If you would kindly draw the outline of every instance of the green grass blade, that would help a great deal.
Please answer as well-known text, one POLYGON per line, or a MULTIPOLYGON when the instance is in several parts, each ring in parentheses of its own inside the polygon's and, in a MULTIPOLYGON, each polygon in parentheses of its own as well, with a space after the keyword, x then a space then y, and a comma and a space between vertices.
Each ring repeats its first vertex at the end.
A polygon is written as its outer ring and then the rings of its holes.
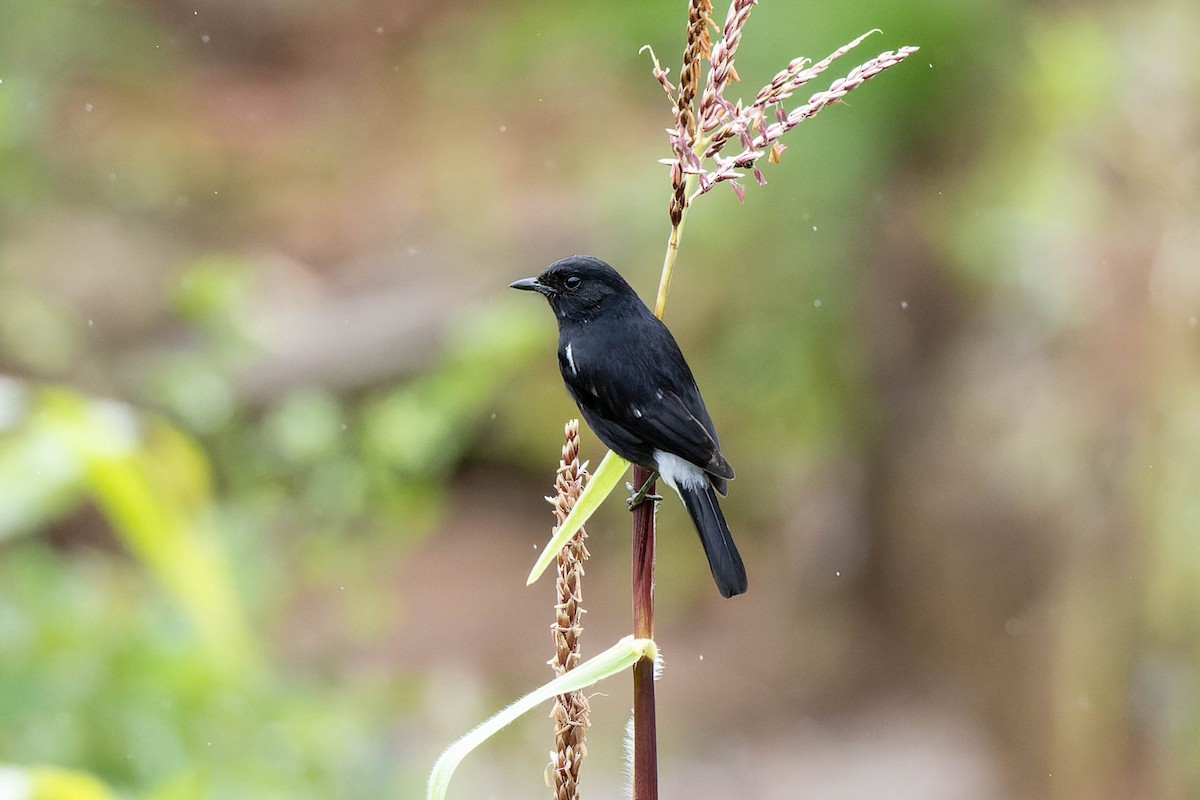
POLYGON ((630 465, 626 460, 609 451, 591 475, 583 492, 564 521, 543 550, 527 579, 527 585, 534 583, 555 559, 559 551, 584 524, 618 484, 630 465))
POLYGON ((427 800, 444 800, 450 780, 456 767, 474 749, 520 716, 557 695, 580 690, 610 676, 623 672, 645 656, 657 659, 657 648, 653 639, 637 639, 627 635, 608 649, 511 704, 469 732, 451 745, 437 760, 429 778, 427 800))

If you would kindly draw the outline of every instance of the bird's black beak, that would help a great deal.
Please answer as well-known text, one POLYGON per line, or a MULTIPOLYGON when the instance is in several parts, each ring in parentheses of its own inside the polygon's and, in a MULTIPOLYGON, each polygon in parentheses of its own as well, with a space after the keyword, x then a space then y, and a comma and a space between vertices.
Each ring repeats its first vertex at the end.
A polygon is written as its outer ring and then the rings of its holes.
POLYGON ((510 288, 528 291, 536 291, 545 295, 550 294, 551 288, 539 282, 537 278, 531 277, 515 281, 510 284, 510 288))

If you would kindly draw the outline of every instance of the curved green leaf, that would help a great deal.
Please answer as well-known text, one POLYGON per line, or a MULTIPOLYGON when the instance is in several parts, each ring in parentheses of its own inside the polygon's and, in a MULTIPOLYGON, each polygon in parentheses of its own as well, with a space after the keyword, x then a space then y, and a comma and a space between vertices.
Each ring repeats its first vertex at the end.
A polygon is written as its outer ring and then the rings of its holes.
POLYGON ((657 659, 658 649, 653 639, 637 639, 628 635, 608 649, 516 701, 473 729, 450 746, 437 760, 429 778, 426 800, 444 800, 450 780, 456 767, 474 749, 520 716, 544 702, 558 695, 582 689, 610 676, 622 672, 644 657, 657 659))
POLYGON ((565 520, 556 531, 536 562, 527 579, 527 585, 534 583, 554 560, 561 549, 584 524, 618 484, 631 463, 609 450, 589 479, 587 485, 565 520))

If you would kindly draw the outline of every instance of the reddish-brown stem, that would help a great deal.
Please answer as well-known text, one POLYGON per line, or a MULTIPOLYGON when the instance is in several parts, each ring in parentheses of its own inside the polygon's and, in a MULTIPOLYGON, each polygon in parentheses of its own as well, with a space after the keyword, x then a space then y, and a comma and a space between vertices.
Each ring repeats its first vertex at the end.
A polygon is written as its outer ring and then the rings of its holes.
MULTIPOLYGON (((653 659, 644 658, 634 665, 633 702, 634 732, 633 767, 633 800, 658 800, 657 772, 656 726, 653 659)), ((653 580, 655 545, 654 501, 646 500, 634 509, 632 515, 632 586, 634 635, 639 638, 653 638, 653 580)), ((634 486, 640 487, 650 480, 652 472, 636 465, 633 474, 634 486)), ((651 483, 648 493, 653 494, 655 486, 651 483)))

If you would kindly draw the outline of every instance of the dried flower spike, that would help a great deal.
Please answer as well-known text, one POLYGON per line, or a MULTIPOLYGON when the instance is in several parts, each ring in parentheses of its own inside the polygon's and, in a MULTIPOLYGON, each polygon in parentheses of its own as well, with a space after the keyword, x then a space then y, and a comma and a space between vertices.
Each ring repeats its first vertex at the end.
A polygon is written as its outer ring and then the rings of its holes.
MULTIPOLYGON (((585 542, 588 534, 581 528, 558 553, 557 564, 555 619, 552 629, 555 656, 548 662, 557 677, 576 667, 580 660, 580 639, 583 613, 581 580, 584 574, 583 563, 589 556, 585 542)), ((590 717, 587 697, 580 692, 557 696, 551 715, 555 725, 555 749, 549 769, 553 776, 554 800, 577 800, 579 775, 586 749, 585 740, 590 717)), ((571 419, 564 428, 565 439, 555 481, 556 496, 546 498, 552 505, 557 527, 562 524, 581 493, 588 477, 585 464, 581 465, 578 459, 579 437, 579 421, 571 419)))
POLYGON ((782 106, 793 94, 877 30, 868 32, 838 49, 814 65, 806 58, 795 58, 761 88, 750 105, 725 98, 726 88, 739 79, 733 62, 744 28, 757 0, 732 0, 719 39, 710 40, 712 0, 690 0, 687 43, 678 88, 673 87, 655 57, 654 74, 672 102, 676 125, 668 131, 673 156, 665 161, 670 167, 671 196, 669 214, 673 231, 678 230, 689 203, 719 183, 728 181, 739 199, 745 199, 740 170, 750 169, 759 184, 767 182, 756 162, 766 154, 769 163, 779 163, 785 148, 778 138, 828 105, 835 103, 867 80, 917 51, 916 46, 885 52, 853 69, 847 77, 834 81, 826 91, 813 94, 805 104, 789 112, 782 106), (695 103, 704 59, 709 61, 703 92, 695 103), (742 147, 733 157, 722 156, 725 146, 736 140, 742 147))
MULTIPOLYGON (((729 124, 737 127, 738 136, 743 144, 743 150, 733 157, 723 157, 714 152, 707 153, 717 168, 700 173, 698 188, 690 198, 689 202, 721 181, 731 181, 735 191, 742 198, 736 180, 741 174, 737 170, 750 168, 765 154, 774 151, 773 160, 778 160, 782 151, 774 150, 783 134, 829 105, 839 102, 851 91, 888 68, 898 63, 917 51, 917 47, 903 47, 895 51, 885 52, 855 68, 846 77, 835 80, 827 90, 813 94, 808 102, 769 124, 765 124, 761 115, 750 117, 756 111, 753 107, 729 124)), ((756 170, 756 178, 762 179, 756 170)))

